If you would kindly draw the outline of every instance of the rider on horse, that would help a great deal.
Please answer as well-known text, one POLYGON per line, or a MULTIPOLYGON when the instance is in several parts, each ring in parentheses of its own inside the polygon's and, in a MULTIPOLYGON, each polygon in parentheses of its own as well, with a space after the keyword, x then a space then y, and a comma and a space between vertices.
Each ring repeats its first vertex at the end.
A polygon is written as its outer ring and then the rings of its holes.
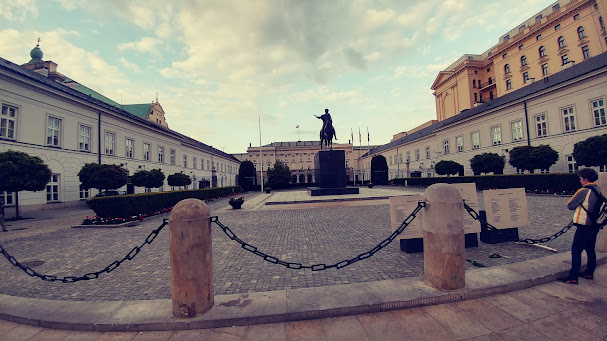
POLYGON ((336 133, 332 124, 332 119, 330 114, 329 113, 329 109, 325 109, 325 114, 321 115, 320 117, 315 115, 314 116, 319 119, 323 119, 323 126, 320 132, 321 145, 323 140, 327 143, 327 147, 331 142, 334 136, 337 141, 336 133))

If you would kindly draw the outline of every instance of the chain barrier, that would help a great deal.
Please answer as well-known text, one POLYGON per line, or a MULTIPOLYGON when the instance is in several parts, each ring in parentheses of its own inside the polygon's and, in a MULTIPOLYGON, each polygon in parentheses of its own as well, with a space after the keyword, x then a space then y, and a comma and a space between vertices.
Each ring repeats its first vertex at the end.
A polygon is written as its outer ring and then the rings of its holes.
POLYGON ((537 239, 525 238, 527 239, 512 238, 503 233, 498 229, 494 226, 487 222, 486 219, 482 219, 478 213, 464 202, 464 207, 468 213, 473 219, 478 220, 482 223, 486 225, 488 230, 494 230, 503 237, 507 237, 507 241, 513 241, 532 245, 535 244, 545 243, 549 241, 553 240, 557 238, 566 232, 574 226, 572 221, 566 226, 558 232, 551 236, 537 239))
POLYGON ((425 202, 418 202, 418 206, 413 211, 390 236, 379 243, 369 251, 360 254, 353 258, 345 260, 329 265, 323 263, 311 265, 303 265, 302 263, 286 262, 263 252, 258 250, 258 248, 247 243, 238 238, 231 229, 220 222, 217 216, 210 217, 211 221, 217 224, 230 239, 239 243, 243 249, 263 258, 264 260, 274 264, 278 264, 286 267, 290 269, 310 269, 313 271, 319 271, 334 268, 340 269, 364 259, 369 258, 382 249, 390 244, 398 235, 402 233, 405 229, 415 218, 418 212, 425 206, 425 202))
POLYGON ((151 244, 160 232, 168 223, 168 219, 164 219, 162 225, 150 233, 142 244, 133 248, 123 259, 115 261, 102 270, 85 274, 81 276, 67 276, 62 278, 52 275, 47 275, 41 274, 29 267, 25 266, 7 252, 7 250, 0 244, 0 253, 2 253, 12 265, 18 267, 27 274, 32 277, 37 277, 44 281, 54 282, 59 281, 65 283, 72 283, 85 280, 97 279, 101 273, 110 273, 123 263, 126 260, 132 260, 141 250, 146 244, 151 244))

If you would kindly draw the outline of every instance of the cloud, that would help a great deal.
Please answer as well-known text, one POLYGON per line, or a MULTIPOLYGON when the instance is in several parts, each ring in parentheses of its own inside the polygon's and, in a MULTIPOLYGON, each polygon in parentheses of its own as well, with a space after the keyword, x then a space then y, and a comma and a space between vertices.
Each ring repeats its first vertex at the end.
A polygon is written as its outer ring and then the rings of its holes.
POLYGON ((38 15, 38 8, 34 0, 0 0, 0 17, 12 22, 22 22, 31 17, 36 18, 38 15))
POLYGON ((140 66, 137 64, 129 61, 123 57, 121 57, 120 60, 120 62, 123 68, 135 72, 140 72, 141 70, 140 66))
POLYGON ((117 48, 121 51, 125 51, 132 50, 142 53, 148 53, 157 54, 159 45, 163 44, 161 40, 150 37, 143 37, 142 39, 136 42, 120 43, 117 48))

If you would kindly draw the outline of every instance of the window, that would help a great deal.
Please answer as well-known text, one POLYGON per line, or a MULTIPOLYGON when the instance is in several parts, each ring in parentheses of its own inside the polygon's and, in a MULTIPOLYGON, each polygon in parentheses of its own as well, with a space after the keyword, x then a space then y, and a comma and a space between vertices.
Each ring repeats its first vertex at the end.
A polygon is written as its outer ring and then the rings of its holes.
POLYGON ((573 17, 574 20, 578 20, 580 16, 579 13, 577 15, 576 13, 573 17))
POLYGON ((542 39, 542 35, 540 34, 536 36, 536 40, 538 41, 542 39))
POLYGON ((480 135, 479 131, 476 131, 471 133, 472 149, 479 149, 480 147, 480 135))
POLYGON ((146 161, 150 161, 150 151, 151 147, 149 143, 144 143, 143 146, 143 152, 144 160, 146 161))
POLYGON ((562 109, 563 118, 564 122, 564 132, 568 132, 576 130, 575 121, 574 111, 573 107, 570 107, 562 109))
POLYGON ((539 137, 543 137, 547 136, 547 128, 546 115, 547 114, 544 113, 537 115, 534 118, 536 129, 536 136, 539 137))
POLYGON ((128 158, 133 158, 134 156, 133 154, 134 140, 129 138, 126 138, 125 145, 125 157, 128 158))
POLYGON ((59 200, 59 183, 60 175, 58 174, 52 174, 50 181, 47 185, 46 188, 47 199, 47 203, 52 202, 58 202, 59 200))
POLYGON ((545 76, 549 74, 548 68, 548 64, 546 63, 544 64, 542 64, 542 74, 545 76))
POLYGON ((170 149, 170 163, 171 165, 175 165, 176 161, 176 153, 174 149, 170 149))
POLYGON ((183 158, 183 167, 186 168, 187 168, 188 162, 187 154, 186 156, 184 153, 183 158))
POLYGON ((473 79, 473 88, 476 88, 476 80, 473 79))
POLYGON ((80 185, 79 198, 82 200, 88 199, 90 196, 90 190, 88 189, 84 189, 83 190, 82 185, 80 185))
POLYGON ((506 74, 510 73, 510 69, 509 64, 505 64, 504 67, 504 71, 506 74))
POLYGON ((566 54, 562 56, 561 57, 562 61, 562 65, 565 65, 570 63, 569 58, 568 60, 568 55, 566 54))
POLYGON ((91 133, 92 129, 88 126, 80 125, 79 130, 79 150, 82 151, 91 151, 90 141, 91 137, 91 133))
POLYGON ((427 146, 425 148, 426 159, 430 159, 431 155, 430 148, 431 147, 427 146))
POLYGON ((559 49, 566 47, 565 40, 566 39, 562 36, 561 35, 558 39, 558 45, 559 49))
POLYGON ((578 170, 578 166, 575 161, 572 155, 567 155, 566 158, 567 158, 568 172, 571 173, 576 173, 578 170))
POLYGON ((501 143, 501 127, 499 126, 493 126, 495 127, 491 127, 492 140, 492 144, 495 145, 500 145, 501 143))
POLYGON ((607 122, 606 120, 605 107, 604 99, 598 99, 600 100, 595 100, 591 102, 591 105, 595 122, 595 126, 601 126, 606 124, 607 122))
POLYGON ((535 22, 539 22, 542 18, 542 14, 540 14, 535 17, 535 22))
POLYGON ((158 162, 160 163, 164 163, 164 147, 158 147, 158 162))
POLYGON ((553 7, 552 5, 552 10, 553 12, 559 10, 560 6, 561 5, 557 3, 557 5, 556 3, 553 7))
POLYGON ((586 37, 584 29, 581 25, 580 27, 578 27, 577 31, 579 40, 581 40, 586 37))
POLYGON ((518 48, 520 49, 518 50, 522 50, 524 47, 524 46, 522 43, 521 46, 520 44, 518 48))
POLYGON ((450 151, 449 144, 449 140, 444 140, 443 143, 443 149, 445 156, 447 153, 448 155, 450 151))
POLYGON ((523 31, 524 31, 525 27, 525 25, 521 25, 523 26, 520 26, 518 30, 519 32, 519 33, 523 31))
POLYGON ((506 59, 507 57, 507 53, 504 53, 503 55, 503 59, 506 59))
POLYGON ((193 158, 192 164, 194 169, 197 169, 197 159, 198 158, 194 157, 193 158))
MULTIPOLYGON (((208 159, 206 163, 207 165, 207 170, 211 170, 210 167, 210 162, 208 159)), ((256 165, 256 162, 255 163, 256 165)))
POLYGON ((507 79, 509 80, 506 80, 506 88, 507 90, 511 90, 512 88, 512 84, 511 79, 507 79))
POLYGON ((544 46, 541 46, 538 51, 539 51, 539 57, 541 58, 546 56, 546 50, 544 46))
POLYGON ((4 201, 5 205, 13 205, 14 203, 14 194, 15 193, 11 192, 0 191, 0 196, 4 201))
POLYGON ((463 151, 464 146, 463 145, 463 136, 459 136, 457 137, 456 138, 456 143, 457 151, 459 152, 463 151))
POLYGON ((392 165, 392 157, 390 154, 389 159, 389 165, 392 165))
MULTIPOLYGON (((407 151, 406 154, 406 161, 409 162, 410 160, 410 151, 407 151)), ((402 159, 402 153, 400 156, 400 162, 401 164, 403 160, 402 159)))
POLYGON ((527 59, 525 55, 524 54, 521 58, 521 66, 526 66, 527 64, 527 59))
POLYGON ((420 153, 419 149, 416 149, 415 152, 415 160, 418 161, 420 160, 420 153))
POLYGON ((529 83, 529 74, 528 72, 524 72, 523 75, 523 79, 525 84, 529 83))
POLYGON ((605 27, 605 25, 604 21, 602 17, 599 17, 599 23, 602 30, 603 30, 607 29, 605 27))
POLYGON ((479 101, 478 100, 477 101, 478 97, 477 93, 474 93, 474 101, 475 103, 479 101))
POLYGON ((105 135, 105 154, 110 155, 115 155, 115 134, 110 132, 106 132, 105 135))
POLYGON ((558 24, 554 27, 555 29, 555 31, 560 30, 561 26, 562 25, 558 24))
POLYGON ((51 146, 60 147, 60 137, 61 123, 61 119, 49 116, 47 120, 47 145, 51 146))
POLYGON ((0 138, 16 139, 15 138, 16 120, 17 116, 18 108, 3 104, 2 109, 0 116, 0 138))
POLYGON ((522 126, 522 121, 518 120, 511 123, 512 137, 513 142, 520 141, 523 139, 522 126))
POLYGON ((509 35, 507 35, 503 37, 503 42, 507 42, 505 41, 509 40, 510 36, 509 38, 509 35))
POLYGON ((587 59, 590 58, 589 48, 588 45, 586 45, 582 47, 583 59, 587 59))

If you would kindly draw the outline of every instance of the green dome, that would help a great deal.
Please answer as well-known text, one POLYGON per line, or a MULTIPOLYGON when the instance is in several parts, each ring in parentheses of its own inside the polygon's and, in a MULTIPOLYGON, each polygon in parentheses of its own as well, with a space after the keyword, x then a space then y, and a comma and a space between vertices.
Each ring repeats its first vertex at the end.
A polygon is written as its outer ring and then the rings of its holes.
POLYGON ((30 62, 35 61, 41 61, 43 57, 43 53, 42 51, 39 47, 39 45, 36 46, 36 47, 31 50, 30 55, 32 59, 30 62))

